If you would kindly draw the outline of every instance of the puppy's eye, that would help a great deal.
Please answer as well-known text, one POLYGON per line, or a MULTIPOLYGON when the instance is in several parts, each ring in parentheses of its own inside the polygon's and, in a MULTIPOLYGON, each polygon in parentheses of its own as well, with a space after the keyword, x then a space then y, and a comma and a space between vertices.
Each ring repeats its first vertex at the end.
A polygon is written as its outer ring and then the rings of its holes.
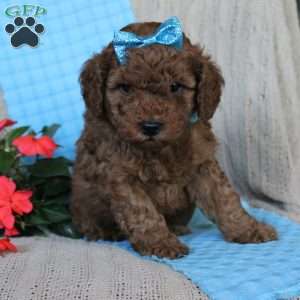
POLYGON ((130 85, 126 84, 119 84, 117 88, 123 93, 125 94, 129 94, 131 90, 131 89, 130 85))
POLYGON ((173 82, 170 86, 170 90, 172 93, 176 93, 182 90, 183 86, 179 83, 177 82, 173 82))

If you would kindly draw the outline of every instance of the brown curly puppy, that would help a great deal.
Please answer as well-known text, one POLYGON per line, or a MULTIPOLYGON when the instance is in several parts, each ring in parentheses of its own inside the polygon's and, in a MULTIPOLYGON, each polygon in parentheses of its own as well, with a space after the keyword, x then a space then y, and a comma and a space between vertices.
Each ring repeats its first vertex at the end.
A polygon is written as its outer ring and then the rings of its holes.
MULTIPOLYGON (((184 46, 181 52, 171 47, 156 44, 142 48, 135 48, 128 50, 128 62, 123 65, 118 65, 112 44, 86 62, 80 77, 83 95, 87 108, 85 115, 85 127, 77 145, 77 157, 74 171, 72 205, 73 221, 82 233, 90 239, 117 239, 128 238, 135 249, 143 255, 156 255, 162 257, 176 258, 188 253, 188 248, 175 236, 189 232, 186 226, 190 219, 196 206, 202 209, 218 226, 226 240, 241 243, 258 243, 276 239, 276 232, 272 227, 257 221, 247 214, 241 206, 239 197, 220 168, 214 157, 216 141, 210 127, 209 122, 219 102, 223 80, 218 68, 200 48, 191 44, 189 39, 184 36, 184 46), (193 112, 197 112, 201 120, 193 124, 189 121, 193 112)), ((123 29, 142 36, 152 34, 161 23, 151 22, 131 24, 123 29)))

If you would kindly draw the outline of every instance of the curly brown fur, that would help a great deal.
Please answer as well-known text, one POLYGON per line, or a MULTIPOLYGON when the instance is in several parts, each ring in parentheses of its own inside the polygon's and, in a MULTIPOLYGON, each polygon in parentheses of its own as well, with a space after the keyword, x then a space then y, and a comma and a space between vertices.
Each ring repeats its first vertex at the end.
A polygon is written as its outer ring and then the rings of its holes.
MULTIPOLYGON (((77 145, 77 156, 74 172, 72 206, 73 219, 80 231, 90 239, 111 239, 116 240, 128 238, 136 250, 143 254, 174 258, 187 254, 189 249, 177 239, 176 234, 188 233, 187 225, 196 206, 202 209, 209 217, 215 221, 227 240, 241 243, 262 242, 276 239, 276 232, 270 226, 260 223, 248 215, 241 206, 239 198, 220 169, 214 157, 216 144, 209 122, 219 102, 223 80, 218 68, 200 48, 191 44, 188 38, 184 36, 184 47, 182 51, 160 45, 156 45, 128 50, 128 62, 124 65, 118 64, 111 44, 98 54, 86 62, 80 77, 83 95, 86 103, 85 126, 77 145), (159 121, 163 126, 159 134, 150 138, 143 133, 140 123, 149 120, 159 121), (190 116, 195 110, 201 119, 195 124, 190 123, 190 116), (180 83, 179 88, 174 90, 169 87, 174 83, 180 83)), ((141 35, 151 34, 160 23, 151 22, 130 25, 123 29, 141 35)))

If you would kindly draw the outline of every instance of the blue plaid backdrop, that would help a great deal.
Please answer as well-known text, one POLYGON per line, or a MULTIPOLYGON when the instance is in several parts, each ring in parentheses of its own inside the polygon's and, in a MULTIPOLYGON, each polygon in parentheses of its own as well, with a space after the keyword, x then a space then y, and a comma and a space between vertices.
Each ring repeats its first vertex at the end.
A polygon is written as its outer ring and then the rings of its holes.
POLYGON ((8 108, 9 117, 18 121, 19 125, 32 125, 35 130, 52 123, 60 123, 62 127, 57 134, 56 140, 62 147, 57 151, 57 155, 65 155, 70 158, 74 159, 75 142, 79 136, 83 125, 83 119, 84 105, 81 97, 78 79, 81 66, 92 54, 100 51, 112 39, 114 30, 117 30, 129 23, 133 22, 133 16, 128 0, 66 0, 62 1, 42 0, 31 4, 35 6, 31 14, 35 14, 36 6, 44 7, 48 13, 36 17, 36 22, 44 25, 45 31, 39 36, 39 45, 34 48, 24 45, 14 49, 10 42, 10 36, 5 30, 6 23, 13 23, 14 17, 7 16, 5 12, 8 7, 16 6, 11 12, 19 10, 22 15, 26 1, 12 1, 0 0, 0 87, 3 91, 8 108))

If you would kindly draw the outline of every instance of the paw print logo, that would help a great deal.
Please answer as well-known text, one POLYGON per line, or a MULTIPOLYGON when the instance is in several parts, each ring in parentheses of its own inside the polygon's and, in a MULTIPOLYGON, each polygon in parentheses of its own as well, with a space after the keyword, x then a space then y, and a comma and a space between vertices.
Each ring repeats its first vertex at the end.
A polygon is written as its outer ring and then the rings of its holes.
POLYGON ((11 43, 13 47, 18 47, 24 44, 26 44, 32 47, 34 47, 38 45, 39 39, 39 35, 44 32, 44 26, 41 24, 36 24, 35 18, 31 17, 27 17, 25 21, 25 23, 23 17, 16 17, 14 20, 14 24, 7 24, 5 28, 6 32, 11 35, 11 43))

